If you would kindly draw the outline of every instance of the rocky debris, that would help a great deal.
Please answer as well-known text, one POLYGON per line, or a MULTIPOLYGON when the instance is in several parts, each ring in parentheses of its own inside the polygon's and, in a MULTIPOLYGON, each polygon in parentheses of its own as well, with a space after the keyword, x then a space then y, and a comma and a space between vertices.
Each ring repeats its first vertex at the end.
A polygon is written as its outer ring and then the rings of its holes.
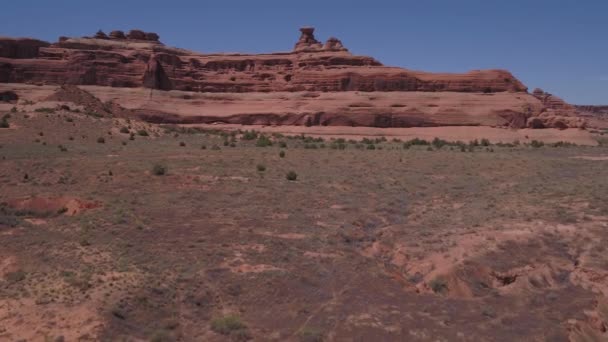
POLYGON ((146 33, 140 30, 139 30, 133 29, 135 30, 130 30, 128 34, 127 32, 127 39, 134 40, 146 40, 146 33))
POLYGON ((90 93, 74 85, 63 85, 53 94, 44 99, 48 101, 69 102, 83 107, 85 112, 89 113, 93 113, 104 116, 112 116, 123 117, 130 116, 134 113, 113 102, 103 102, 90 93))
POLYGON ((314 34, 314 27, 302 27, 300 29, 301 35, 298 41, 295 45, 294 51, 298 52, 311 51, 319 51, 324 47, 321 43, 315 39, 314 34))

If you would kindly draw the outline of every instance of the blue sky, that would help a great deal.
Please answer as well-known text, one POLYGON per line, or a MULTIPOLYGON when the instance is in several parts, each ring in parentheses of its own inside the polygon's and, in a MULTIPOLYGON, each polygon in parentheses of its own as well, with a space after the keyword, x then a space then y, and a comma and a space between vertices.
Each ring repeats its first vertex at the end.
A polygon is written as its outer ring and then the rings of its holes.
POLYGON ((0 35, 34 37, 55 42, 59 35, 74 36, 92 35, 98 29, 104 30, 137 28, 158 33, 165 44, 203 52, 265 52, 290 50, 299 36, 298 27, 306 25, 316 26, 317 39, 322 40, 335 35, 355 54, 374 56, 384 64, 418 70, 460 72, 474 69, 497 68, 508 69, 531 89, 540 87, 575 104, 608 104, 608 0, 511 0, 507 1, 479 0, 400 0, 333 1, 306 0, 298 1, 278 0, 148 1, 18 0, 4 3, 0 12, 0 35))

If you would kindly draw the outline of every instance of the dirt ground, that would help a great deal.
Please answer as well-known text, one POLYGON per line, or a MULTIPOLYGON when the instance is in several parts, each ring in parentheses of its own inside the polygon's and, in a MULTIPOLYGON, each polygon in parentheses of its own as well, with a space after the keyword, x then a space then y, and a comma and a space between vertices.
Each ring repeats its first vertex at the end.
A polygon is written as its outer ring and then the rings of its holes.
POLYGON ((404 145, 403 138, 374 132, 372 139, 351 141, 285 136, 268 130, 267 140, 247 134, 161 126, 73 112, 46 110, 10 113, 9 127, 0 129, 0 340, 19 341, 446 341, 607 341, 608 311, 608 146, 541 145, 521 138, 520 144, 404 145))

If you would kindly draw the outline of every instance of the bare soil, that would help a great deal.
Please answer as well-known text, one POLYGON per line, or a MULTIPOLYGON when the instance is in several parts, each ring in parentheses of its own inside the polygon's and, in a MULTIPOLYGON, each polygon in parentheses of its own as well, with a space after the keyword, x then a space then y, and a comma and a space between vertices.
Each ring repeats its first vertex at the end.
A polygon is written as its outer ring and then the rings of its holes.
MULTIPOLYGON (((334 140, 316 130, 314 139, 266 130, 273 146, 259 147, 256 139, 245 140, 242 133, 168 127, 68 111, 21 111, 22 107, 8 119, 11 127, 0 132, 0 341, 212 341, 239 340, 274 341, 606 341, 608 318, 608 160, 607 146, 531 146, 532 137, 518 145, 460 146, 402 146, 405 138, 377 132, 353 135, 353 142, 334 140), (297 173, 297 180, 287 180, 289 170, 297 173)), ((595 145, 604 137, 590 133, 595 145)))

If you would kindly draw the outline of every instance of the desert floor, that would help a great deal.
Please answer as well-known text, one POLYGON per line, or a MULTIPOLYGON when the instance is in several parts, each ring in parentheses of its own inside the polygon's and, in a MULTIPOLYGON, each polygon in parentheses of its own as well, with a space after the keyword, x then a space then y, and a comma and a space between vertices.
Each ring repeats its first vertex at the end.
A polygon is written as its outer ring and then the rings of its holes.
MULTIPOLYGON (((113 118, 98 118, 78 112, 43 111, 10 113, 9 126, 0 130, 0 340, 57 341, 95 340, 118 341, 216 341, 253 339, 257 341, 605 341, 608 318, 608 151, 603 135, 593 134, 604 146, 545 145, 522 137, 519 145, 482 143, 455 145, 404 145, 403 136, 374 132, 370 141, 357 131, 343 141, 312 131, 316 137, 288 136, 260 127, 269 140, 231 130, 232 134, 191 127, 159 126, 113 118), (286 178, 291 170, 298 176, 294 181, 286 178)), ((303 128, 282 133, 307 134, 303 128)))

